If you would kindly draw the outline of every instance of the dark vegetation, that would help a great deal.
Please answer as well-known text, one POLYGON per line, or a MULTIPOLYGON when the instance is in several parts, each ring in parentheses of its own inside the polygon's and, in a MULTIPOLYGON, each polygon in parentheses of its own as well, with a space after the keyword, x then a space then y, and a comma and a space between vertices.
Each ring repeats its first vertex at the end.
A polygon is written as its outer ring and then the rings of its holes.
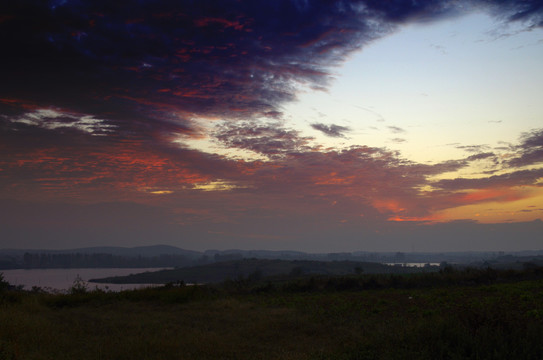
POLYGON ((284 278, 285 276, 320 275, 341 275, 371 273, 398 273, 396 274, 432 271, 437 271, 439 267, 429 265, 423 268, 397 266, 393 266, 377 263, 346 261, 320 261, 298 260, 241 259, 237 260, 219 262, 203 265, 150 272, 146 272, 124 276, 111 277, 100 279, 92 279, 91 282, 104 283, 131 284, 164 284, 169 282, 202 283, 220 282, 230 279, 248 278, 259 281, 262 277, 273 277, 284 278))
POLYGON ((118 247, 99 247, 64 250, 0 250, 0 269, 16 269, 20 268, 29 269, 72 268, 126 268, 159 267, 173 267, 192 266, 206 261, 201 252, 186 250, 171 246, 161 245, 128 248, 118 247))
POLYGON ((164 254, 157 256, 144 257, 140 256, 125 256, 102 253, 95 253, 91 254, 81 253, 56 254, 46 253, 27 253, 24 254, 22 263, 20 267, 27 269, 69 268, 110 268, 169 267, 193 265, 195 262, 182 255, 170 255, 164 254))
POLYGON ((444 262, 462 264, 468 264, 472 266, 487 266, 507 268, 530 261, 543 267, 543 251, 527 251, 511 253, 497 252, 458 252, 436 253, 368 252, 314 253, 308 253, 297 251, 239 250, 207 250, 203 252, 187 250, 172 246, 162 245, 154 245, 128 248, 122 247, 98 247, 62 250, 32 250, 0 249, 0 269, 17 269, 22 268, 29 269, 62 268, 113 268, 188 267, 219 262, 233 261, 245 259, 266 259, 318 261, 342 261, 384 263, 439 263, 444 262))
POLYGON ((77 279, 68 294, 47 294, 36 288, 32 291, 16 289, 0 279, 0 359, 539 359, 543 358, 543 267, 526 266, 523 270, 468 269, 461 270, 445 267, 439 271, 414 274, 385 274, 315 275, 294 273, 284 277, 260 278, 242 277, 217 284, 188 286, 183 283, 171 283, 160 287, 118 292, 93 291, 77 279))

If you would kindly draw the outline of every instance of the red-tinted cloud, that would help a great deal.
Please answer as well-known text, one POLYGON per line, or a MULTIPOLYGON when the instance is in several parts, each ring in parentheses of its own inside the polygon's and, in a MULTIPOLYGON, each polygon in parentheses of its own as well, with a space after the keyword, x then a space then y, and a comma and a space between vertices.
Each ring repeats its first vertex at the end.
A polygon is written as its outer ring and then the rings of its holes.
MULTIPOLYGON (((507 160, 499 160, 497 155, 480 146, 470 147, 471 156, 431 165, 409 162, 398 153, 380 147, 356 146, 344 149, 322 148, 309 137, 282 124, 282 104, 295 100, 300 87, 327 88, 333 67, 342 63, 353 51, 407 23, 437 20, 481 7, 509 21, 524 21, 534 26, 543 25, 539 1, 370 1, 189 1, 140 1, 136 4, 119 1, 42 1, 20 0, 0 4, 0 41, 2 45, 0 100, 0 198, 13 201, 52 201, 88 204, 109 201, 131 201, 155 206, 168 214, 166 223, 149 216, 162 226, 175 222, 201 240, 207 230, 225 234, 240 234, 240 228, 253 237, 291 239, 308 231, 318 238, 341 226, 354 239, 363 230, 369 232, 396 221, 427 222, 436 219, 435 212, 464 204, 518 200, 517 186, 540 186, 541 171, 533 166, 541 163, 541 130, 536 130, 522 138, 519 145, 510 148, 507 160), (205 139, 226 148, 256 153, 262 160, 234 160, 225 150, 222 156, 183 147, 183 140, 205 139), (493 160, 493 176, 434 180, 435 176, 468 167, 472 162, 493 160), (220 127, 209 125, 216 119, 222 120, 220 127), (258 234, 259 229, 281 234, 258 234), (203 226, 227 226, 209 229, 203 226)), ((331 137, 344 137, 349 128, 313 123, 312 127, 331 137)), ((390 126, 391 132, 402 133, 402 128, 390 126)), ((143 222, 147 208, 136 216, 143 222)), ((106 207, 112 216, 119 207, 106 207)))

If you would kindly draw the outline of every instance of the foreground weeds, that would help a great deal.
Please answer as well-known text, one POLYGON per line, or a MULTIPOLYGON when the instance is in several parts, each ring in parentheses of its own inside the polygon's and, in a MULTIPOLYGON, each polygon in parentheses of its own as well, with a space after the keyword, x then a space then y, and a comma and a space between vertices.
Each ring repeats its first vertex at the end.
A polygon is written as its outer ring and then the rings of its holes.
POLYGON ((0 359, 514 359, 543 359, 543 280, 537 271, 518 273, 492 273, 483 271, 477 276, 470 270, 415 277, 360 277, 311 278, 274 282, 231 281, 217 286, 168 286, 115 293, 99 291, 84 291, 61 295, 4 290, 0 294, 0 359))

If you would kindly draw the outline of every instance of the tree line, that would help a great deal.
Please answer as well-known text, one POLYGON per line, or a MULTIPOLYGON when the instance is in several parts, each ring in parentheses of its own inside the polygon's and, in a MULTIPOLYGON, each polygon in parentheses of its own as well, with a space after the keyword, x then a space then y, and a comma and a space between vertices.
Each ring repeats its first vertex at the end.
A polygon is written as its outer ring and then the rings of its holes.
POLYGON ((28 252, 23 255, 22 263, 22 267, 27 269, 44 268, 108 268, 115 267, 128 268, 133 267, 137 268, 142 267, 175 267, 192 265, 194 261, 182 255, 170 255, 166 254, 157 256, 149 257, 136 256, 132 257, 101 253, 91 253, 93 254, 81 253, 55 254, 49 253, 30 253, 28 252))

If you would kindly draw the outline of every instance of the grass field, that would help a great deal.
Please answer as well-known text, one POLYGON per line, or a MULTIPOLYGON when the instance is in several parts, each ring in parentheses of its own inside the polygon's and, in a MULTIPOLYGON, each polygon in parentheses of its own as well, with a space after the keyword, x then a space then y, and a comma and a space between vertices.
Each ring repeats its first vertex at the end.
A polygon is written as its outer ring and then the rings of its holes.
POLYGON ((174 286, 110 293, 75 287, 70 294, 50 294, 3 289, 0 293, 0 359, 543 359, 543 270, 538 268, 521 271, 500 272, 488 270, 444 271, 431 274, 325 277, 310 277, 272 282, 241 279, 211 286, 174 286))

